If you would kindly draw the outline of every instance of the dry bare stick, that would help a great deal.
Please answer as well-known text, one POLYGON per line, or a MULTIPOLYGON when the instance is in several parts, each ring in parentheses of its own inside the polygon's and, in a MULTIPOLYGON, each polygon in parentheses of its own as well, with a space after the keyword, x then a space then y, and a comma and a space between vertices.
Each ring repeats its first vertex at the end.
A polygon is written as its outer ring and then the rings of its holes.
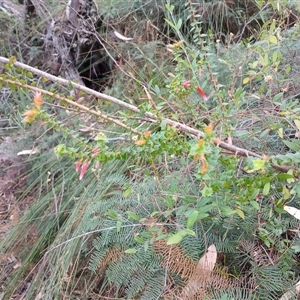
POLYGON ((47 7, 43 1, 44 0, 31 0, 32 6, 33 4, 35 9, 37 13, 37 14, 41 20, 42 20, 48 24, 52 19, 52 18, 51 14, 47 8, 47 7))
POLYGON ((21 19, 23 14, 23 10, 21 6, 19 5, 17 5, 8 0, 3 0, 1 1, 0 2, 0 10, 1 10, 5 13, 10 16, 13 15, 18 18, 21 19))
MULTIPOLYGON (((54 76, 25 64, 18 62, 14 62, 14 66, 18 67, 30 72, 48 79, 64 86, 72 85, 73 88, 94 96, 101 99, 109 101, 118 105, 124 108, 132 111, 137 113, 141 113, 140 109, 133 105, 127 103, 116 98, 96 91, 88 88, 84 86, 71 81, 54 76)), ((233 145, 222 141, 218 139, 214 139, 214 143, 218 146, 229 151, 235 155, 246 156, 251 156, 253 157, 262 158, 262 155, 256 153, 233 145)), ((188 133, 198 138, 204 137, 204 133, 202 131, 198 130, 179 122, 172 120, 168 118, 160 118, 163 120, 169 125, 182 132, 188 133)), ((84 106, 76 103, 76 102, 64 98, 61 100, 65 101, 68 100, 68 103, 88 112, 91 112, 91 110, 84 106)), ((152 121, 159 121, 160 119, 153 114, 149 112, 145 112, 144 115, 152 121)), ((4 57, 0 57, 0 62, 9 63, 9 59, 4 57)), ((43 90, 38 90, 45 94, 50 93, 43 90)), ((102 115, 95 111, 99 117, 102 115)), ((27 87, 33 90, 31 86, 27 87)), ((19 86, 23 86, 20 83, 19 86)), ((53 96, 52 92, 50 96, 53 96)))

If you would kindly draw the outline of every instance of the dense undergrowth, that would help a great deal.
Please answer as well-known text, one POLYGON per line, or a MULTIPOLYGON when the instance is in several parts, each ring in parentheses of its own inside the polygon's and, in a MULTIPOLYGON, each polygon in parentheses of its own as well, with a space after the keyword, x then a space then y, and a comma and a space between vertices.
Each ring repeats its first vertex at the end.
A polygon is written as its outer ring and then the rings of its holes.
MULTIPOLYGON (((16 63, 16 59, 32 62, 31 52, 18 53, 17 38, 24 34, 27 42, 33 33, 14 31, 16 40, 8 41, 5 56, 10 57, 1 67, 1 138, 4 146, 0 150, 1 160, 7 162, 7 152, 11 155, 30 149, 17 164, 26 166, 19 175, 20 184, 6 187, 2 202, 6 201, 11 193, 13 206, 19 208, 18 218, 6 230, 1 245, 1 286, 3 299, 118 299, 297 299, 297 292, 291 293, 299 279, 299 164, 300 130, 299 101, 299 37, 300 33, 297 3, 282 3, 245 1, 205 2, 196 6, 189 1, 172 4, 162 1, 132 1, 131 5, 122 1, 96 1, 103 14, 99 34, 109 36, 111 26, 133 40, 110 41, 102 51, 110 72, 92 83, 92 87, 103 84, 99 89, 106 95, 95 94, 66 82, 52 80, 16 63), (124 100, 118 107, 107 95, 124 100), (5 143, 7 137, 13 138, 8 147, 5 143)), ((1 221, 7 223, 16 215, 15 210, 8 209, 1 221)), ((43 44, 31 48, 43 57, 43 44)), ((0 174, 3 179, 10 166, 6 166, 0 174)))

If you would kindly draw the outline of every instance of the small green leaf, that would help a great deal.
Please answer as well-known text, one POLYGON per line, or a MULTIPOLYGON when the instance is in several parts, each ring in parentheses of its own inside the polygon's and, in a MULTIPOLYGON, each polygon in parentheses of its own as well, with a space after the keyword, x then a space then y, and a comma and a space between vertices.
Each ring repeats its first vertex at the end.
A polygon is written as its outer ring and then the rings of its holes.
POLYGON ((290 198, 291 196, 289 189, 287 187, 283 186, 283 192, 282 190, 283 194, 283 199, 286 200, 290 198))
POLYGON ((179 31, 182 25, 182 19, 180 18, 177 23, 176 26, 177 30, 179 31))
POLYGON ((265 163, 266 161, 262 159, 254 159, 253 162, 254 170, 258 170, 256 171, 264 169, 265 165, 265 163))
POLYGON ((265 53, 264 57, 261 57, 261 63, 264 65, 262 66, 267 66, 269 63, 269 54, 267 53, 265 53))
POLYGON ((189 228, 193 226, 197 220, 197 219, 199 212, 196 210, 194 210, 189 216, 187 220, 187 228, 189 228))
MULTIPOLYGON (((217 206, 215 203, 212 204, 200 206, 198 210, 200 214, 201 213, 205 213, 209 211, 217 206)), ((202 201, 201 199, 201 203, 202 205, 202 201)))
POLYGON ((267 239, 264 240, 265 245, 269 248, 270 246, 270 241, 267 239))
POLYGON ((209 197, 213 195, 213 192, 212 188, 208 187, 205 186, 202 190, 201 192, 203 197, 209 197))
POLYGON ((145 242, 145 240, 138 236, 135 236, 134 239, 137 243, 142 244, 146 243, 145 242))
POLYGON ((117 219, 118 218, 118 214, 113 210, 109 209, 106 214, 107 216, 113 219, 117 219))
POLYGON ((173 208, 174 201, 171 196, 166 196, 166 197, 165 201, 167 206, 169 209, 173 208))
POLYGON ((283 92, 279 92, 281 93, 276 94, 273 99, 273 101, 274 103, 279 102, 280 103, 282 99, 283 95, 283 92))
POLYGON ((240 130, 242 131, 237 131, 233 133, 233 136, 236 137, 246 137, 250 135, 250 132, 245 130, 240 130))
POLYGON ((153 234, 147 231, 144 231, 140 233, 141 236, 145 238, 152 238, 153 236, 153 234))
POLYGON ((272 35, 274 36, 270 36, 268 40, 269 42, 273 44, 277 44, 278 42, 277 38, 275 37, 277 36, 272 35))
POLYGON ((299 145, 297 143, 286 140, 282 140, 285 145, 292 150, 296 152, 298 152, 300 149, 299 145))
POLYGON ((245 219, 245 216, 243 211, 237 208, 236 210, 235 210, 238 215, 239 216, 243 219, 245 219))
POLYGON ((274 32, 276 26, 276 22, 275 19, 273 19, 271 25, 269 29, 269 32, 272 33, 274 32))
POLYGON ((277 52, 273 52, 272 59, 274 64, 277 60, 278 58, 278 53, 277 52))
POLYGON ((175 7, 174 5, 171 5, 167 3, 166 5, 165 5, 167 10, 171 13, 172 13, 175 7))
POLYGON ((155 239, 156 241, 159 240, 165 239, 169 236, 166 234, 161 234, 163 235, 158 235, 155 239))
POLYGON ((255 201, 251 200, 253 201, 250 201, 250 205, 256 209, 258 210, 259 208, 259 204, 255 201))
POLYGON ((197 202, 197 198, 193 196, 187 196, 182 199, 182 200, 187 203, 196 203, 197 202))
POLYGON ((205 213, 199 213, 197 219, 197 220, 201 220, 206 218, 210 215, 209 214, 205 213))
POLYGON ((250 82, 250 77, 247 77, 243 79, 243 84, 248 84, 246 83, 250 82))
POLYGON ((283 128, 279 128, 278 131, 277 131, 280 138, 283 139, 283 128))
POLYGON ((160 89, 158 85, 156 85, 155 84, 154 89, 156 93, 156 95, 159 95, 157 96, 161 95, 161 93, 160 89))
POLYGON ((179 231, 178 230, 178 234, 183 235, 181 236, 189 235, 193 235, 194 237, 195 233, 193 230, 189 229, 184 229, 179 231))
POLYGON ((124 252, 128 254, 133 254, 137 252, 137 249, 133 248, 130 248, 124 251, 124 252))
POLYGON ((157 232, 161 231, 161 229, 157 227, 154 226, 149 228, 149 232, 157 232))
POLYGON ((298 244, 297 246, 297 244, 293 246, 292 245, 291 250, 295 251, 294 252, 294 254, 298 255, 298 254, 300 251, 300 245, 298 244))
POLYGON ((168 19, 164 19, 165 22, 174 29, 177 30, 176 26, 169 20, 168 19))
POLYGON ((287 212, 283 209, 278 207, 275 207, 274 209, 276 212, 282 214, 287 212))
POLYGON ((116 226, 117 232, 119 232, 121 228, 122 224, 122 221, 120 220, 118 220, 116 226))
POLYGON ((223 216, 228 216, 233 214, 237 212, 236 211, 231 209, 229 206, 220 206, 219 208, 223 216))
POLYGON ((294 182, 295 182, 294 175, 294 170, 292 169, 290 169, 287 173, 286 175, 292 176, 292 178, 287 178, 287 183, 290 184, 294 182))
POLYGON ((147 251, 149 247, 149 243, 144 243, 144 252, 148 252, 147 251))
POLYGON ((184 237, 180 234, 178 233, 174 235, 169 238, 168 239, 167 241, 167 245, 171 245, 180 243, 183 238, 184 237))
POLYGON ((124 195, 125 199, 126 198, 131 194, 131 187, 130 187, 126 189, 123 195, 124 195))
POLYGON ((153 211, 151 214, 152 218, 153 217, 158 214, 160 214, 160 212, 158 211, 153 211))
POLYGON ((295 119, 294 122, 298 130, 299 132, 300 130, 300 120, 295 119))
MULTIPOLYGON (((293 175, 289 173, 281 173, 277 175, 276 174, 276 178, 280 180, 294 179, 294 175, 293 175)), ((291 170, 293 171, 292 168, 291 170)))
POLYGON ((267 182, 264 186, 263 191, 263 195, 268 195, 270 190, 270 182, 267 182))
POLYGON ((33 78, 33 76, 32 72, 27 72, 26 75, 28 78, 33 78))
POLYGON ((169 210, 167 211, 163 214, 165 218, 169 217, 173 212, 173 210, 169 210))
POLYGON ((268 128, 266 129, 260 134, 260 138, 262 138, 266 136, 267 135, 269 135, 270 131, 270 129, 268 128))
POLYGON ((128 217, 136 221, 138 221, 139 218, 138 217, 134 212, 128 211, 127 212, 128 217))

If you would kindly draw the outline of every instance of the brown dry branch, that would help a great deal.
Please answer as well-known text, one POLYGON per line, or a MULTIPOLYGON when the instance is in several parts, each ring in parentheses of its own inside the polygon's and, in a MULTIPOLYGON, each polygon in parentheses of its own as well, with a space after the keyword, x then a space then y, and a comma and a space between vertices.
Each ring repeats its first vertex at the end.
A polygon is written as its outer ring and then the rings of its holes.
MULTIPOLYGON (((74 82, 51 75, 46 72, 37 69, 22 63, 18 62, 14 62, 14 66, 18 67, 42 77, 46 78, 61 85, 66 86, 72 85, 75 90, 79 90, 88 94, 104 100, 106 100, 118 105, 124 108, 132 111, 136 113, 141 113, 140 109, 133 105, 129 104, 114 97, 96 91, 87 87, 74 82)), ((220 147, 229 151, 234 155, 249 156, 260 158, 263 156, 252 151, 238 147, 234 145, 224 142, 218 139, 215 139, 215 144, 220 147)), ((182 132, 188 133, 198 138, 204 137, 204 133, 201 131, 191 127, 187 125, 173 120, 168 118, 162 118, 167 124, 182 132)), ((69 100, 69 104, 79 108, 87 112, 93 111, 82 105, 80 105, 73 101, 69 100)), ((150 112, 145 112, 144 116, 150 119, 150 122, 161 120, 150 112)), ((37 89, 30 86, 19 83, 18 86, 27 88, 32 90, 37 89)), ((0 57, 0 62, 9 63, 9 59, 4 57, 0 57)), ((54 95, 52 93, 39 89, 37 90, 45 94, 49 94, 50 93, 52 97, 54 95)), ((60 99, 65 101, 69 99, 64 98, 60 99)), ((5 81, 2 77, 0 81, 5 81)), ((99 117, 101 116, 96 112, 99 117)))
MULTIPOLYGON (((114 97, 96 91, 85 86, 47 73, 25 64, 15 61, 14 66, 28 71, 64 86, 72 85, 75 90, 84 92, 88 94, 104 100, 106 100, 126 109, 140 114, 141 112, 139 108, 133 105, 129 104, 114 97)), ((44 94, 47 94, 59 100, 64 101, 73 106, 78 108, 83 111, 94 114, 99 117, 110 121, 137 134, 138 132, 117 120, 104 115, 94 110, 92 110, 83 105, 77 103, 73 101, 49 92, 44 90, 15 81, 11 81, 0 77, 0 80, 6 82, 18 85, 27 89, 38 91, 44 94)), ((163 120, 169 125, 178 130, 192 135, 198 138, 204 137, 204 133, 199 130, 182 123, 173 120, 168 118, 159 118, 150 112, 145 112, 144 117, 148 118, 148 122, 157 122, 163 120)), ((255 152, 242 148, 236 146, 230 143, 227 143, 217 138, 214 141, 215 145, 230 152, 232 155, 250 157, 263 158, 263 156, 255 152)), ((278 171, 283 172, 287 172, 287 169, 293 169, 289 167, 272 164, 271 166, 278 171)), ((9 59, 4 57, 0 57, 0 62, 5 63, 10 63, 9 59)))

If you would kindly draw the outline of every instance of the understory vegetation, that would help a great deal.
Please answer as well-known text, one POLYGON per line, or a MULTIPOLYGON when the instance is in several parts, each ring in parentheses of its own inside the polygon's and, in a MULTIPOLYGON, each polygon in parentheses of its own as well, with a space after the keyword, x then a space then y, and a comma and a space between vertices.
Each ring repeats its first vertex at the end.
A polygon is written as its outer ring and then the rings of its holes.
POLYGON ((0 299, 144 299, 287 300, 300 298, 300 169, 300 81, 300 7, 298 1, 267 1, 253 0, 199 1, 165 0, 133 1, 107 0, 58 2, 45 0, 46 11, 33 0, 22 6, 7 0, 1 5, 0 61, 0 299))

